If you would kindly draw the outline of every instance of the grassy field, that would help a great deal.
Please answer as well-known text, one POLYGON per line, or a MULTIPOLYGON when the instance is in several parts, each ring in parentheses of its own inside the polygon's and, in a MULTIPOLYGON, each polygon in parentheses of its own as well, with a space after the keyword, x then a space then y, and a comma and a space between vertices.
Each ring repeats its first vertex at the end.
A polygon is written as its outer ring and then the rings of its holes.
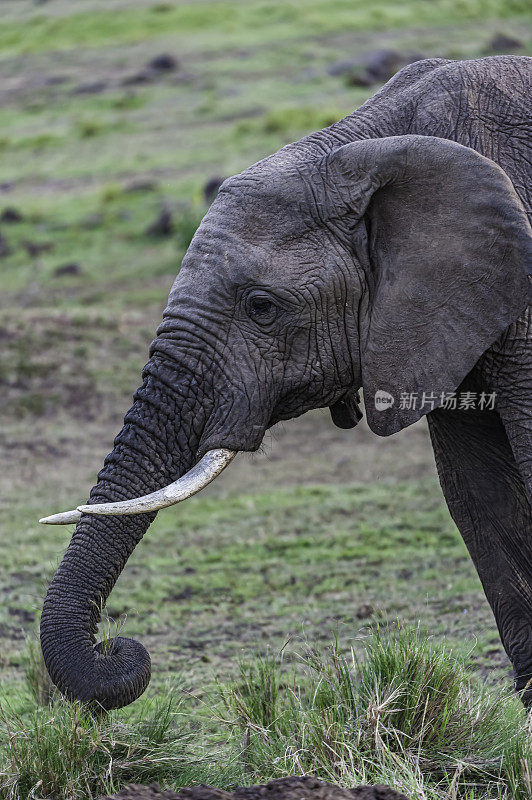
MULTIPOLYGON (((466 58, 492 53, 490 42, 499 32, 520 42, 519 53, 532 53, 532 24, 525 0, 377 0, 365 4, 344 0, 244 1, 52 0, 2 0, 0 14, 0 357, 2 469, 0 473, 0 674, 3 700, 28 723, 36 705, 27 683, 28 638, 35 635, 45 588, 68 542, 71 529, 38 527, 38 517, 83 501, 128 407, 178 264, 207 206, 202 189, 211 177, 231 175, 283 145, 350 113, 376 89, 349 85, 344 76, 328 74, 332 64, 386 47, 404 54, 466 58), (157 72, 145 66, 161 52, 176 58, 176 68, 157 72), (149 232, 162 210, 170 211, 172 226, 166 234, 149 232)), ((336 634, 341 652, 362 652, 371 629, 394 630, 397 620, 418 623, 474 666, 475 674, 490 687, 509 686, 509 666, 475 571, 441 498, 424 423, 381 441, 363 423, 352 433, 335 430, 326 411, 318 411, 273 430, 262 454, 241 457, 211 488, 182 507, 161 513, 130 561, 111 596, 108 611, 112 618, 126 617, 125 635, 138 636, 151 652, 154 666, 148 700, 164 697, 165 683, 178 677, 195 698, 194 715, 216 683, 234 680, 242 653, 276 653, 288 639, 310 642, 319 653, 336 634)), ((219 737, 219 725, 205 713, 204 729, 219 737)))

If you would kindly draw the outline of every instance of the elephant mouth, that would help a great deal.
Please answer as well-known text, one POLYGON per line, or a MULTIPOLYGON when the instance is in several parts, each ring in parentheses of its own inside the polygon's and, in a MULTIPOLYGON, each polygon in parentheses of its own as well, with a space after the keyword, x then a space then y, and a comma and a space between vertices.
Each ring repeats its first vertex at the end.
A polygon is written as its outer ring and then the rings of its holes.
POLYGON ((131 515, 154 512, 176 504, 196 494, 213 481, 231 463, 238 451, 221 448, 206 452, 198 463, 180 478, 163 488, 146 495, 123 501, 99 504, 91 504, 78 506, 75 510, 60 513, 39 519, 42 524, 69 524, 77 522, 83 514, 114 516, 131 515))

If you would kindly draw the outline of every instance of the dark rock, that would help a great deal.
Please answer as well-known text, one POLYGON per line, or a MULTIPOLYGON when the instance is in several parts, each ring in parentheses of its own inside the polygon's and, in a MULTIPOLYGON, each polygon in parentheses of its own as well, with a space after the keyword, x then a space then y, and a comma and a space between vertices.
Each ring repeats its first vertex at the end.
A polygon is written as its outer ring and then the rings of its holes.
POLYGON ((370 52, 364 60, 363 67, 368 78, 373 83, 386 81, 404 64, 404 60, 396 51, 383 49, 370 52))
POLYGON ((122 81, 122 85, 127 86, 153 82, 159 76, 159 71, 149 68, 145 68, 138 72, 125 77, 122 81))
POLYGON ((81 226, 87 229, 94 229, 99 227, 103 224, 105 219, 103 213, 95 212, 85 217, 81 222, 81 226))
POLYGON ((177 601, 181 601, 189 598, 194 594, 191 586, 187 586, 180 592, 174 593, 170 593, 165 599, 172 601, 172 602, 177 601))
POLYGON ((397 574, 397 577, 402 580, 410 580, 414 574, 412 570, 404 568, 400 570, 399 570, 397 574))
POLYGON ((103 81, 93 81, 95 82, 90 82, 79 84, 73 91, 74 94, 94 94, 103 92, 107 87, 107 83, 103 81))
POLYGON ((372 605, 368 603, 362 603, 358 608, 356 612, 356 617, 361 620, 370 618, 374 614, 374 609, 372 605))
POLYGON ((354 70, 347 76, 346 82, 348 86, 369 88, 379 82, 364 69, 354 70))
POLYGON ((17 209, 13 207, 6 207, 0 215, 0 222, 7 223, 17 223, 22 222, 24 218, 21 212, 17 209))
POLYGON ((73 276, 80 276, 83 272, 82 268, 77 262, 71 262, 59 266, 54 269, 53 273, 54 277, 73 276))
POLYGON ((337 61, 330 65, 327 71, 328 75, 335 77, 347 75, 355 68, 357 68, 360 64, 360 60, 354 59, 343 60, 337 61))
POLYGON ((61 85, 61 84, 65 83, 69 80, 68 76, 64 75, 53 75, 51 76, 45 76, 42 80, 42 85, 49 86, 61 85))
POLYGON ((171 235, 173 231, 173 221, 171 212, 167 209, 162 209, 157 217, 148 227, 145 232, 147 236, 156 237, 166 237, 171 235))
POLYGON ((115 795, 105 797, 100 800, 409 800, 406 796, 386 786, 362 786, 351 789, 347 789, 323 782, 313 777, 294 777, 273 780, 262 786, 237 787, 233 793, 207 786, 198 786, 181 789, 177 793, 171 790, 163 790, 156 782, 146 786, 131 785, 123 788, 115 795))
POLYGON ((157 71, 175 71, 179 66, 178 60, 173 56, 167 53, 163 53, 156 56, 149 61, 147 67, 157 71))
POLYGON ((496 53, 513 52, 522 48, 523 44, 520 40, 502 33, 497 33, 488 44, 487 51, 496 53))
POLYGON ((29 240, 23 240, 22 245, 26 250, 29 256, 33 258, 39 256, 44 253, 49 252, 53 249, 54 245, 50 242, 36 242, 29 240))
POLYGON ((146 178, 139 178, 132 180, 124 186, 124 192, 128 193, 132 193, 139 192, 139 193, 157 191, 158 185, 156 181, 152 179, 146 178))
POLYGON ((218 193, 220 187, 226 178, 218 176, 213 176, 206 182, 203 188, 203 194, 205 202, 211 204, 216 197, 218 193))
POLYGON ((137 72, 127 76, 122 81, 122 85, 126 86, 154 82, 164 72, 173 72, 177 70, 179 66, 178 60, 169 54, 159 54, 150 60, 146 66, 137 72))
POLYGON ((407 65, 423 58, 420 54, 401 54, 395 51, 387 49, 371 51, 356 59, 339 61, 331 65, 328 70, 328 74, 334 76, 345 76, 348 84, 354 86, 369 87, 386 81, 394 75, 398 70, 407 65))

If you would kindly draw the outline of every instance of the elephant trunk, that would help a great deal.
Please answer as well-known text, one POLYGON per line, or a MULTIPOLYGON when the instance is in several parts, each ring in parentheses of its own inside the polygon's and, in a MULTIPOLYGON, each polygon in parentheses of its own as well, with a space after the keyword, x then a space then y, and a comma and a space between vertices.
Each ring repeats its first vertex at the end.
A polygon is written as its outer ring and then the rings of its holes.
MULTIPOLYGON (((98 703, 106 709, 117 708, 132 703, 145 689, 150 679, 150 658, 143 646, 132 640, 121 637, 95 645, 95 637, 103 606, 128 558, 155 517, 155 512, 136 515, 105 517, 82 514, 66 553, 51 583, 45 601, 41 621, 41 642, 44 659, 51 678, 61 692, 73 699, 98 703)), ((187 369, 182 380, 176 381, 177 366, 166 359, 154 355, 145 369, 143 386, 136 392, 134 404, 126 416, 124 425, 90 495, 90 504, 113 502, 153 492, 187 471, 193 465, 205 423, 210 411, 195 382, 194 371, 187 369)))

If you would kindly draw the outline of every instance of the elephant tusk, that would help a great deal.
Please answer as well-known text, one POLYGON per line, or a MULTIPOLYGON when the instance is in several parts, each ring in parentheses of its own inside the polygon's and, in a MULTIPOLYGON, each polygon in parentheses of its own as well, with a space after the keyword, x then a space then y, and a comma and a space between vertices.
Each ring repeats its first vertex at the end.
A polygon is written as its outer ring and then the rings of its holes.
POLYGON ((74 523, 77 523, 81 517, 81 513, 77 510, 73 510, 71 511, 63 512, 59 513, 39 519, 39 522, 43 524, 58 525, 62 525, 74 523))
POLYGON ((210 483, 224 470, 238 453, 224 448, 208 451, 196 465, 179 479, 164 488, 144 496, 124 501, 100 504, 82 505, 78 507, 78 512, 95 515, 130 515, 157 511, 180 502, 192 496, 200 491, 210 483))

